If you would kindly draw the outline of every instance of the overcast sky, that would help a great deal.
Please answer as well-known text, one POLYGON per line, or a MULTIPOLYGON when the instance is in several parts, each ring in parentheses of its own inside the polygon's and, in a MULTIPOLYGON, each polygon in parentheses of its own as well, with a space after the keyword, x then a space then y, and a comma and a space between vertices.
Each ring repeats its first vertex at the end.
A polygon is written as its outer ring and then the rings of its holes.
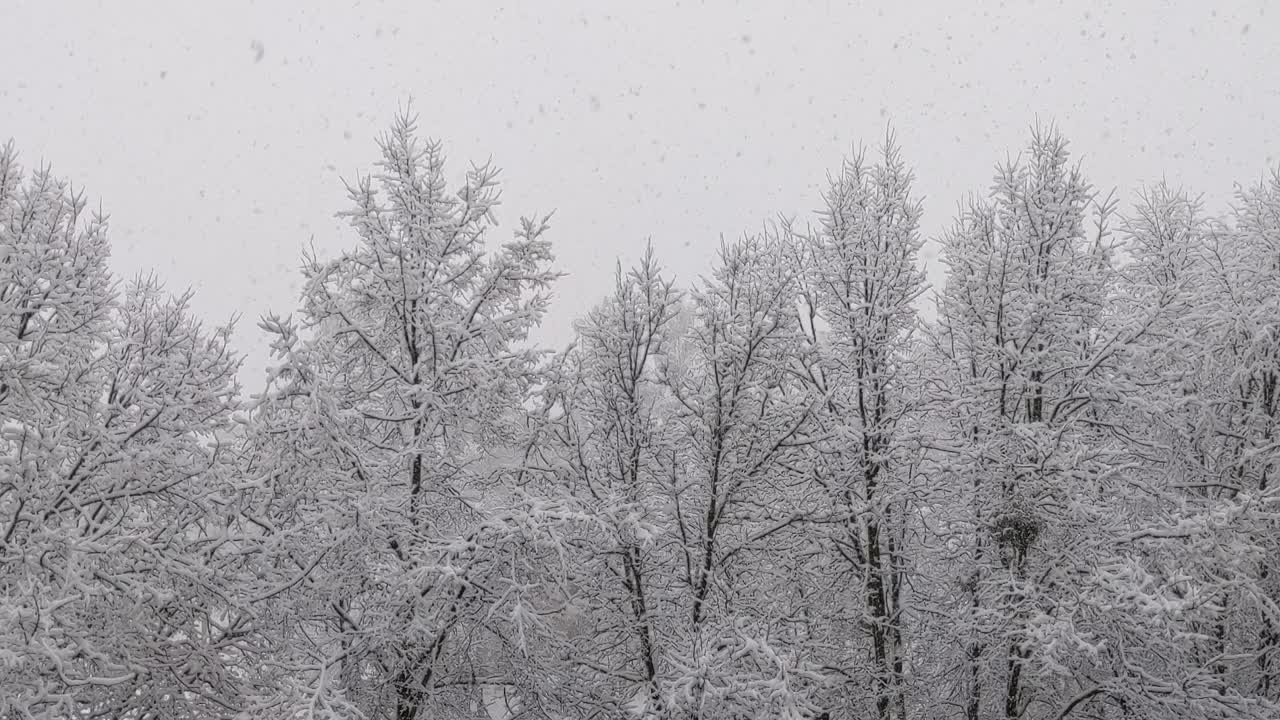
POLYGON ((662 261, 685 283, 707 270, 721 236, 738 236, 780 213, 812 218, 826 176, 854 144, 877 144, 891 122, 926 202, 925 234, 937 235, 966 193, 988 188, 994 164, 1021 148, 1036 117, 1063 128, 1095 186, 1132 192, 1163 177, 1225 203, 1237 182, 1254 183, 1277 162, 1280 110, 1280 9, 1265 2, 796 2, 306 2, 64 2, 0 0, 0 140, 13 137, 27 166, 46 162, 89 192, 111 216, 115 270, 125 276, 153 268, 175 289, 194 287, 200 315, 216 322, 242 312, 237 343, 251 357, 243 379, 255 391, 264 359, 256 318, 267 310, 286 312, 296 305, 299 250, 310 241, 326 256, 354 243, 355 234, 332 216, 346 206, 342 181, 376 161, 375 137, 411 97, 423 132, 443 140, 456 172, 491 157, 504 169, 504 237, 520 215, 556 210, 551 235, 564 277, 542 338, 557 345, 569 340, 571 320, 608 291, 615 260, 633 261, 651 237, 662 261))

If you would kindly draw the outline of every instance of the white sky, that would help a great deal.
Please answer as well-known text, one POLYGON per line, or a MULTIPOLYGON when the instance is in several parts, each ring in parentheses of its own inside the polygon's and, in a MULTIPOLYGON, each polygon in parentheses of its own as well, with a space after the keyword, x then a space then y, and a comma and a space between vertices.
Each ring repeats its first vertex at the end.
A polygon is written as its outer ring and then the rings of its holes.
POLYGON ((557 210, 551 235, 564 277, 541 338, 557 346, 570 338, 570 321, 608 291, 615 259, 632 262, 650 236, 664 264, 685 283, 707 270, 721 235, 736 236, 781 213, 811 217, 828 173, 854 144, 876 145, 891 121, 926 202, 925 235, 937 235, 965 194, 988 188, 994 164, 1022 147, 1037 116, 1064 129, 1095 185, 1131 193, 1163 177, 1224 202, 1237 182, 1252 183, 1277 162, 1280 79, 1280 9, 1263 2, 830 2, 368 2, 101 2, 0 0, 0 140, 13 137, 28 167, 44 162, 88 191, 111 216, 115 268, 123 277, 154 268, 173 289, 196 288, 196 309, 212 322, 243 312, 236 343, 251 356, 243 379, 256 391, 265 355, 255 321, 263 311, 295 307, 300 249, 311 240, 327 256, 356 239, 333 215, 346 206, 341 178, 370 167, 377 157, 373 139, 412 96, 423 132, 443 140, 456 172, 491 156, 505 171, 504 237, 519 215, 557 210))

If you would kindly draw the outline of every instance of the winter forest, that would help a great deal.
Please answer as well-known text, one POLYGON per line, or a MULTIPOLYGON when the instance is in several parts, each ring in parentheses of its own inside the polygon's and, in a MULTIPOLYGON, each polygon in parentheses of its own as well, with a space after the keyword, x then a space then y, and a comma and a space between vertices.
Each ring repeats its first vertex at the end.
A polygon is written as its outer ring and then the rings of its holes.
POLYGON ((1277 719, 1280 711, 1280 407, 1280 177, 1240 189, 1225 214, 1207 213, 1191 188, 1149 186, 1131 208, 1093 185, 1054 126, 1038 125, 961 205, 941 237, 923 237, 911 166, 892 138, 839 161, 813 216, 766 221, 758 232, 722 243, 714 269, 679 286, 654 252, 618 270, 608 297, 557 299, 583 307, 569 348, 537 348, 529 338, 553 300, 555 227, 548 215, 497 224, 501 194, 497 167, 456 163, 404 114, 382 136, 364 173, 348 179, 349 249, 335 257, 304 256, 302 292, 293 314, 256 317, 274 352, 265 383, 241 388, 229 328, 206 325, 157 278, 113 276, 106 220, 87 196, 48 169, 24 168, 13 143, 0 151, 0 718, 622 719, 1049 720, 1277 719), (918 252, 936 241, 946 282, 929 288, 918 252))

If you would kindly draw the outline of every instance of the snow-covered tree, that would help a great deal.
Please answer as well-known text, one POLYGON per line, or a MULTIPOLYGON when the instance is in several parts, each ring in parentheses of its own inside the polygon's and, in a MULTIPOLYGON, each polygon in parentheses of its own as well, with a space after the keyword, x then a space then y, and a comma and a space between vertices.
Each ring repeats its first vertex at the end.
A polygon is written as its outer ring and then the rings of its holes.
POLYGON ((1194 203, 1162 186, 1149 193, 1117 238, 1107 227, 1113 204, 1099 201, 1067 158, 1065 141, 1053 132, 1036 132, 1027 157, 1000 170, 989 203, 971 203, 943 244, 949 273, 932 342, 939 365, 936 409, 951 430, 933 425, 938 475, 955 481, 952 500, 939 516, 963 565, 953 600, 940 596, 941 607, 964 618, 961 645, 951 651, 968 674, 950 696, 971 717, 1266 717, 1275 711, 1251 684, 1263 645, 1247 627, 1265 628, 1273 606, 1257 580, 1271 511, 1256 479, 1242 480, 1266 453, 1265 356, 1266 335, 1265 309, 1240 299, 1245 267, 1258 268, 1261 254, 1239 254, 1256 226, 1243 216, 1229 249, 1221 243, 1222 228, 1204 218, 1194 203))
POLYGON ((669 670, 668 648, 671 630, 670 554, 663 554, 656 539, 670 528, 668 487, 680 452, 672 427, 665 421, 670 407, 663 387, 655 382, 655 366, 667 351, 681 296, 663 276, 650 247, 640 264, 626 273, 618 268, 614 292, 576 324, 578 338, 573 346, 556 360, 551 379, 542 393, 546 429, 538 463, 548 480, 547 491, 578 510, 585 519, 575 527, 569 582, 576 590, 568 601, 557 648, 558 686, 547 691, 556 697, 562 713, 621 717, 626 711, 656 717, 665 717, 662 682, 669 670))
POLYGON ((1126 231, 1126 249, 1132 260, 1125 269, 1131 314, 1155 318, 1127 372, 1139 380, 1123 394, 1128 413, 1123 434, 1131 453, 1128 535, 1124 536, 1125 564, 1104 586, 1113 615, 1112 632, 1135 650, 1124 662, 1142 667, 1143 677, 1123 671, 1106 691, 1122 698, 1132 711, 1160 717, 1176 706, 1185 717, 1267 717, 1275 713, 1269 654, 1276 615, 1274 589, 1269 587, 1277 508, 1266 478, 1271 466, 1274 407, 1267 384, 1275 366, 1274 326, 1274 249, 1267 246, 1274 191, 1264 186, 1241 194, 1231 224, 1209 220, 1197 203, 1163 185, 1146 193, 1126 231))
POLYGON ((772 231, 724 245, 715 271, 692 291, 687 304, 661 274, 651 253, 632 272, 619 273, 615 293, 578 324, 578 341, 560 360, 545 396, 549 443, 541 467, 590 521, 582 526, 577 543, 582 553, 572 570, 574 624, 561 644, 567 681, 559 693, 580 716, 678 718, 808 717, 815 709, 813 698, 824 678, 804 653, 803 605, 806 589, 789 557, 803 544, 805 523, 815 515, 807 474, 799 467, 811 441, 805 434, 817 403, 794 371, 802 336, 794 304, 798 269, 788 236, 772 231))
POLYGON ((907 717, 905 676, 907 662, 903 628, 908 616, 903 604, 907 517, 916 498, 912 478, 918 465, 918 444, 908 436, 914 393, 910 339, 915 325, 915 302, 925 287, 918 265, 920 204, 911 192, 912 177, 890 136, 874 165, 860 153, 845 161, 826 194, 821 231, 809 242, 803 307, 808 317, 804 324, 819 359, 806 367, 806 379, 822 402, 822 436, 815 476, 825 489, 837 521, 828 540, 832 557, 841 559, 846 591, 838 606, 856 621, 832 625, 844 633, 865 632, 870 638, 871 664, 861 655, 832 658, 850 675, 870 666, 870 686, 850 695, 859 703, 874 702, 878 719, 907 717))
POLYGON ((496 170, 488 165, 471 168, 458 192, 448 192, 442 146, 417 139, 413 119, 401 116, 380 142, 382 158, 377 171, 348 187, 354 208, 343 213, 359 236, 359 246, 330 261, 307 258, 300 326, 272 317, 263 326, 275 334, 280 363, 255 415, 248 463, 264 555, 261 587, 249 600, 276 603, 277 618, 287 624, 276 676, 296 689, 267 695, 253 713, 279 713, 327 702, 338 716, 394 717, 406 720, 483 703, 482 686, 507 682, 513 641, 491 621, 502 607, 520 617, 528 589, 519 573, 521 547, 538 532, 536 514, 500 480, 521 463, 510 454, 524 425, 522 404, 537 376, 537 354, 524 341, 545 310, 551 273, 545 221, 523 220, 512 241, 488 248, 499 200, 496 170))
MULTIPOLYGON (((956 543, 966 546, 956 586, 963 591, 947 609, 963 618, 960 683, 952 700, 964 707, 967 718, 1040 716, 1053 706, 1053 670, 1062 665, 1036 635, 1065 629, 1078 596, 1079 576, 1105 547, 1096 510, 1104 498, 1110 469, 1109 445, 1096 439, 1097 404, 1105 401, 1106 377, 1127 341, 1128 328, 1107 325, 1107 292, 1112 272, 1106 222, 1111 205, 1097 205, 1096 233, 1086 230, 1087 215, 1096 199, 1077 167, 1069 166, 1065 140, 1055 131, 1036 130, 1026 157, 999 169, 988 203, 972 202, 942 243, 949 276, 940 298, 933 344, 941 360, 937 409, 948 422, 939 475, 956 484, 948 519, 956 543)), ((1074 651, 1092 651, 1082 635, 1074 651)))
POLYGON ((190 315, 187 296, 169 297, 152 278, 130 282, 120 298, 109 271, 105 216, 85 216, 86 199, 44 169, 24 180, 11 144, 0 151, 0 688, 0 714, 9 717, 219 717, 236 706, 241 664, 250 662, 251 637, 220 579, 234 552, 226 518, 225 469, 220 438, 227 431, 235 400, 238 359, 228 350, 228 328, 206 329, 190 315))
POLYGON ((777 717, 807 717, 819 711, 818 692, 826 679, 805 647, 811 629, 802 619, 806 588, 796 562, 809 552, 812 521, 827 509, 814 487, 811 459, 818 399, 799 372, 807 361, 803 331, 796 308, 801 270, 792 234, 770 227, 759 233, 722 246, 716 267, 692 292, 692 319, 681 350, 666 362, 663 373, 675 402, 673 420, 688 443, 673 476, 670 499, 679 558, 673 573, 683 587, 681 608, 687 613, 687 624, 677 630, 682 644, 677 652, 671 704, 698 718, 746 718, 762 713, 777 717))

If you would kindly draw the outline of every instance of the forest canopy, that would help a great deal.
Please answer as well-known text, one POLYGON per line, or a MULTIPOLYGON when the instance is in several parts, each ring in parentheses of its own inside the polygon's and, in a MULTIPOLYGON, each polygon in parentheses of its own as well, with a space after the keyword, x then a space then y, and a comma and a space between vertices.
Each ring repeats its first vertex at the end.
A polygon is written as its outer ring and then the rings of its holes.
POLYGON ((689 285, 677 285, 652 248, 579 317, 568 349, 540 350, 529 339, 547 312, 557 277, 550 215, 498 226, 498 169, 476 164, 452 187, 443 148, 403 115, 378 140, 376 164, 347 184, 350 248, 332 258, 303 257, 301 294, 293 314, 259 319, 273 354, 265 383, 243 390, 229 327, 207 325, 151 275, 123 281, 110 272, 106 218, 48 169, 23 170, 12 142, 0 151, 0 718, 379 718, 1041 720, 1274 719, 1280 715, 1280 497, 1270 474, 1280 458, 1280 175, 1239 190, 1227 212, 1211 215, 1190 191, 1157 184, 1129 208, 1093 186, 1056 128, 1040 126, 935 239, 945 281, 927 288, 914 174, 893 138, 838 164, 815 217, 782 219, 720 246, 713 269, 689 285))

